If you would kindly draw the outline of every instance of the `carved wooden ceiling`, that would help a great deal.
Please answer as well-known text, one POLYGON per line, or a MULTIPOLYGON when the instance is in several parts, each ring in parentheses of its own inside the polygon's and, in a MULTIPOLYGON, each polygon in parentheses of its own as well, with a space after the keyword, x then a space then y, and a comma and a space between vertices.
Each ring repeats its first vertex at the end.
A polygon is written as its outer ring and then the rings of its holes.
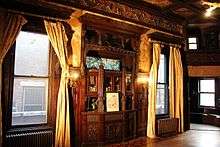
MULTIPOLYGON (((175 21, 180 24, 198 25, 209 24, 216 24, 220 25, 220 8, 217 8, 214 12, 214 16, 207 18, 203 15, 208 7, 209 6, 202 5, 202 0, 105 0, 119 3, 116 5, 121 7, 120 4, 124 4, 140 10, 140 11, 145 10, 152 14, 158 13, 158 16, 166 17, 171 22, 175 21)), ((53 0, 55 4, 56 3, 60 3, 64 4, 62 8, 60 5, 51 5, 52 0, 38 0, 39 1, 31 0, 11 0, 11 2, 7 0, 0 0, 0 6, 2 5, 3 7, 20 11, 26 11, 32 13, 32 12, 40 14, 45 16, 49 16, 56 17, 64 19, 68 18, 74 10, 69 6, 75 7, 75 3, 82 1, 86 2, 91 9, 92 10, 94 8, 92 4, 94 2, 100 2, 104 3, 106 1, 98 0, 53 0)), ((216 2, 220 2, 220 0, 205 0, 203 1, 216 2)), ((86 5, 82 7, 88 7, 86 5)), ((99 10, 96 11, 99 12, 99 10)))
POLYGON ((143 1, 153 4, 157 5, 161 7, 166 7, 172 4, 173 2, 170 0, 143 0, 143 1))
MULTIPOLYGON (((220 9, 218 8, 215 10, 213 16, 208 18, 203 15, 208 7, 209 6, 203 5, 202 4, 202 0, 146 0, 142 0, 143 2, 154 5, 160 9, 162 13, 164 13, 168 15, 176 16, 182 18, 186 20, 188 24, 196 24, 215 23, 220 23, 220 9)), ((204 1, 215 2, 219 2, 220 4, 220 0, 203 0, 204 1)))

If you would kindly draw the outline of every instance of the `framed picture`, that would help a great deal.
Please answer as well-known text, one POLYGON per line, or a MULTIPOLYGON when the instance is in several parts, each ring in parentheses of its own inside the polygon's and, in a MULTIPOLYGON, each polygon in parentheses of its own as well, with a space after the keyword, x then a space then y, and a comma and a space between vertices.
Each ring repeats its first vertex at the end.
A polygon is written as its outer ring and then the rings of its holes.
POLYGON ((115 92, 107 92, 106 95, 106 111, 108 112, 119 111, 119 93, 115 92))
POLYGON ((87 111, 95 111, 97 108, 97 97, 88 97, 87 100, 87 111))

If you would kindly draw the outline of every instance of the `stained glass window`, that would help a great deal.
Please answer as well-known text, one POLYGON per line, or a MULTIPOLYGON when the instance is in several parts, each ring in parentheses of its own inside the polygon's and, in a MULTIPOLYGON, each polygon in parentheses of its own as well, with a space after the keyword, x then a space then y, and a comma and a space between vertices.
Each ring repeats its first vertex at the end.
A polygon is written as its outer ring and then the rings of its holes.
POLYGON ((116 59, 101 58, 93 57, 86 57, 86 64, 87 68, 94 68, 99 69, 99 67, 102 63, 104 67, 104 69, 109 70, 120 70, 120 60, 116 59))

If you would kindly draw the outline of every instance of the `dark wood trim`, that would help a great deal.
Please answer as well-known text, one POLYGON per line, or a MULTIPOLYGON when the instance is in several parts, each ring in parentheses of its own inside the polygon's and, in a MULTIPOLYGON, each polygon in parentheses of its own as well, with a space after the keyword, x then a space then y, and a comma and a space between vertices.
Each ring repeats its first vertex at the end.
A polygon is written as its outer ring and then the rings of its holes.
POLYGON ((102 46, 94 44, 86 44, 86 48, 90 50, 101 51, 106 51, 104 52, 108 51, 113 53, 114 54, 121 54, 119 55, 128 54, 133 55, 137 53, 133 51, 128 51, 123 49, 112 47, 102 46))

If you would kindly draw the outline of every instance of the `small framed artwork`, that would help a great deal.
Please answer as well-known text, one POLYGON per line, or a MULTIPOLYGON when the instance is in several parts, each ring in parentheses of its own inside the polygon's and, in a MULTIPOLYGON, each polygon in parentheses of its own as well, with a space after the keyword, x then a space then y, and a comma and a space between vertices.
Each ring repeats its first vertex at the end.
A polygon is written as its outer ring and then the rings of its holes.
POLYGON ((88 97, 87 100, 87 111, 95 111, 97 108, 97 97, 88 97))
POLYGON ((115 92, 107 92, 106 95, 106 111, 109 112, 119 111, 119 93, 115 92))

